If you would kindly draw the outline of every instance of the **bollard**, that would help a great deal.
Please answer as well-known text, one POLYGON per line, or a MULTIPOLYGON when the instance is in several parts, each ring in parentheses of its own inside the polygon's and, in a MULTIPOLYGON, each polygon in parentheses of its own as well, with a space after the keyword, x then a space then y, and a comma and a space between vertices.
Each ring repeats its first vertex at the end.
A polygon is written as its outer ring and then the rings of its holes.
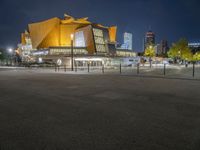
POLYGON ((88 74, 90 71, 90 66, 88 62, 88 74))
POLYGON ((138 62, 137 67, 137 74, 141 73, 139 71, 140 64, 138 62))
POLYGON ((164 77, 166 74, 166 64, 164 64, 164 77))
POLYGON ((102 72, 104 75, 104 65, 102 65, 102 72))
POLYGON ((75 62, 75 72, 77 72, 77 64, 75 62))
POLYGON ((195 77, 195 63, 193 61, 193 77, 195 77))
POLYGON ((150 61, 149 59, 150 64, 150 68, 152 68, 152 58, 150 56, 150 61))
POLYGON ((121 62, 120 64, 120 75, 122 73, 121 62))
POLYGON ((150 68, 152 68, 152 61, 150 61, 150 68))
POLYGON ((67 70, 66 65, 64 65, 64 70, 66 73, 67 70))
POLYGON ((57 66, 55 64, 55 72, 57 72, 57 66))

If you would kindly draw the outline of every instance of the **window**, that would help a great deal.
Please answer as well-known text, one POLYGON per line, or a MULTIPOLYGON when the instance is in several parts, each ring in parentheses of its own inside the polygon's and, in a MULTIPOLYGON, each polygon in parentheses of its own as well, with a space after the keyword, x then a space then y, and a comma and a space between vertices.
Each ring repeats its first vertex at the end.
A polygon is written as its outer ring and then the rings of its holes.
POLYGON ((99 29, 93 28, 94 38, 96 46, 96 48, 97 52, 104 53, 106 52, 106 45, 104 44, 106 44, 104 39, 103 32, 103 31, 99 29))
POLYGON ((80 32, 76 32, 75 35, 75 46, 78 47, 85 47, 86 46, 85 42, 84 35, 83 31, 78 31, 80 32))

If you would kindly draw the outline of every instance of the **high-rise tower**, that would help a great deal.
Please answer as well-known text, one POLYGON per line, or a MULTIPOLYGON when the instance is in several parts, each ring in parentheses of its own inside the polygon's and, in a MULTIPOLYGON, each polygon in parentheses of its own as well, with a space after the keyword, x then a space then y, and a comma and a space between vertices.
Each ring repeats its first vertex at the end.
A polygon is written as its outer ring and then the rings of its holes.
POLYGON ((144 45, 144 51, 148 46, 152 45, 155 45, 155 33, 151 31, 148 31, 145 36, 144 45))

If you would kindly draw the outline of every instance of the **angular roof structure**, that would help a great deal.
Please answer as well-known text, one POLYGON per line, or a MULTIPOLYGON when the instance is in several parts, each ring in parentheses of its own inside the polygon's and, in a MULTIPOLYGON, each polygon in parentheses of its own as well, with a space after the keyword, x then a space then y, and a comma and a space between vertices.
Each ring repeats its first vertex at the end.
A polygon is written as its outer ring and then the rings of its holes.
MULTIPOLYGON (((89 21, 87 17, 83 18, 79 18, 77 19, 69 15, 65 14, 64 15, 64 19, 56 18, 58 17, 53 18, 43 21, 35 23, 32 23, 28 25, 28 32, 30 36, 32 43, 32 45, 33 49, 50 48, 48 47, 59 46, 70 46, 71 44, 71 40, 70 35, 75 33, 77 29, 91 25, 93 27, 101 28, 107 30, 108 30, 109 36, 109 41, 112 42, 116 42, 116 37, 117 27, 115 26, 111 27, 107 27, 100 24, 96 24, 89 21)), ((24 36, 22 36, 22 45, 24 42, 24 36)))

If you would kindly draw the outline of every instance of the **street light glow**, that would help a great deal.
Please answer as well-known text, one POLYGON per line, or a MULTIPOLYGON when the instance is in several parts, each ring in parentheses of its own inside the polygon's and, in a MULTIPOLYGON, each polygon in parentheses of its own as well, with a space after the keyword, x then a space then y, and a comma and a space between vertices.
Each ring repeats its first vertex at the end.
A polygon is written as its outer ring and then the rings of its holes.
POLYGON ((12 53, 13 51, 12 47, 11 49, 10 47, 8 50, 9 53, 12 53))
POLYGON ((74 34, 71 34, 71 40, 75 39, 74 38, 74 34))

